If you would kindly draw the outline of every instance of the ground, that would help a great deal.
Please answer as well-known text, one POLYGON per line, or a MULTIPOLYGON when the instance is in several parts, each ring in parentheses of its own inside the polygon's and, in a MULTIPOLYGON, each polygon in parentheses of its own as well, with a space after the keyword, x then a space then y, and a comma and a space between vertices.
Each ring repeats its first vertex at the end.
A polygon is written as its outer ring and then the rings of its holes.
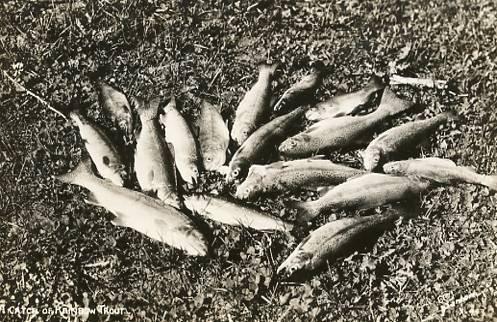
MULTIPOLYGON (((64 320, 60 312, 45 316, 42 311, 59 307, 126 308, 126 314, 91 314, 89 321, 272 321, 489 320, 497 316, 496 196, 486 188, 467 185, 435 189, 423 196, 421 215, 386 232, 370 252, 358 252, 329 266, 322 272, 299 283, 274 279, 275 268, 314 225, 295 235, 260 233, 212 224, 214 255, 208 258, 191 258, 129 230, 112 226, 109 212, 84 204, 85 190, 57 182, 52 176, 72 169, 86 152, 75 128, 2 75, 0 85, 0 311, 1 321, 29 320, 28 314, 16 314, 7 309, 37 308, 41 313, 32 321, 64 320)), ((5 0, 0 5, 0 64, 2 71, 58 109, 65 111, 72 100, 79 101, 91 116, 105 124, 92 81, 98 76, 129 94, 147 97, 176 95, 188 120, 194 118, 200 97, 222 105, 224 117, 232 119, 238 101, 256 77, 256 61, 266 58, 280 62, 280 72, 274 87, 277 95, 308 71, 309 62, 321 58, 332 70, 317 94, 319 99, 360 88, 373 73, 386 77, 395 67, 404 75, 450 80, 449 89, 433 89, 395 86, 396 93, 425 107, 419 115, 411 113, 400 118, 401 122, 433 115, 441 111, 454 110, 461 120, 437 132, 419 152, 423 155, 446 157, 484 173, 497 173, 496 149, 497 21, 495 1, 440 1, 265 1, 246 3, 242 1, 72 0, 5 0), (392 64, 408 43, 413 47, 401 67, 392 64)), ((276 196, 255 202, 266 211, 285 216, 283 198, 276 196)), ((217 175, 207 175, 199 189, 228 192, 217 175)))

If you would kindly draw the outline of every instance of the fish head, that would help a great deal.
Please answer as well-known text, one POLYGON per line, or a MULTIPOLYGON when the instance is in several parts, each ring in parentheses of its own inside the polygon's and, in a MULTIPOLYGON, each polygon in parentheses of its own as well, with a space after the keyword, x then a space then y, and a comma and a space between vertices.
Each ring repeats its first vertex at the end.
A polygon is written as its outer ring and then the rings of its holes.
POLYGON ((283 276, 289 278, 299 272, 309 269, 311 263, 312 255, 306 252, 298 251, 293 253, 278 267, 277 272, 278 275, 283 276))
POLYGON ((278 149, 281 154, 299 154, 300 151, 304 150, 306 144, 309 140, 310 139, 307 134, 303 133, 300 134, 289 138, 282 143, 280 145, 278 149))
POLYGON ((198 168, 195 164, 191 164, 183 169, 182 177, 184 181, 190 184, 196 184, 198 181, 199 176, 199 172, 198 168))
POLYGON ((240 185, 237 188, 235 195, 236 198, 244 200, 256 198, 255 197, 259 194, 260 190, 260 185, 251 180, 251 182, 247 184, 245 184, 246 180, 240 185))
POLYGON ((240 159, 236 160, 232 160, 230 164, 229 169, 226 180, 228 183, 233 182, 240 182, 247 175, 248 167, 249 165, 247 161, 240 159))
POLYGON ((246 178, 237 188, 235 195, 236 198, 244 200, 248 199, 252 199, 258 196, 261 191, 263 177, 265 172, 265 166, 256 165, 252 165, 249 170, 246 178))
POLYGON ((237 130, 233 129, 232 134, 231 134, 234 141, 235 141, 239 144, 241 144, 249 137, 250 133, 248 129, 246 128, 242 128, 237 130))
POLYGON ((367 149, 362 156, 363 158, 363 162, 364 168, 368 171, 373 171, 379 164, 380 163, 382 154, 380 149, 374 148, 370 149, 367 149))
POLYGON ((406 173, 407 167, 408 166, 406 162, 398 161, 393 161, 395 162, 390 162, 383 165, 383 171, 388 174, 399 175, 406 173))
POLYGON ((216 150, 214 151, 206 151, 203 156, 204 166, 205 170, 212 171, 216 170, 224 164, 226 160, 226 154, 224 151, 220 150, 216 150))

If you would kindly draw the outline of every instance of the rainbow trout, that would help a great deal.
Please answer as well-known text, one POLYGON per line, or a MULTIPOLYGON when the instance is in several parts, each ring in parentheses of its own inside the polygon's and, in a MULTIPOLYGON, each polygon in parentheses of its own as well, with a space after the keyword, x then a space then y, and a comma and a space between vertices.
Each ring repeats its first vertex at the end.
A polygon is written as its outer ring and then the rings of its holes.
POLYGON ((308 120, 317 121, 329 118, 337 117, 354 114, 360 111, 363 106, 368 102, 374 93, 385 88, 385 85, 378 76, 372 76, 371 78, 364 88, 354 92, 335 96, 326 101, 317 104, 306 113, 306 117, 308 120))
POLYGON ((451 160, 433 157, 428 158, 414 159, 400 161, 396 161, 385 164, 383 167, 384 172, 389 174, 406 176, 424 179, 441 184, 450 184, 465 183, 476 184, 486 186, 493 190, 497 190, 497 175, 487 175, 479 174, 473 169, 468 167, 458 166, 451 160))
POLYGON ((272 95, 271 82, 272 84, 273 76, 278 64, 267 65, 262 63, 259 67, 259 74, 257 82, 252 87, 245 95, 237 108, 234 121, 231 132, 232 139, 239 145, 240 145, 256 130, 263 124, 267 122, 270 114, 270 102, 272 95))
POLYGON ((412 178, 394 176, 383 174, 369 173, 356 178, 353 178, 333 188, 317 200, 304 202, 290 202, 289 206, 297 209, 297 220, 300 222, 310 221, 325 211, 336 211, 348 209, 368 209, 400 201, 409 198, 417 196, 429 188, 430 184, 427 180, 419 180, 412 178))
POLYGON ((195 256, 204 256, 207 252, 207 246, 205 238, 188 217, 173 207, 162 203, 158 200, 139 192, 114 185, 93 175, 87 162, 83 160, 73 172, 57 176, 60 181, 81 186, 91 191, 87 203, 105 208, 116 216, 112 223, 116 225, 130 228, 144 234, 150 238, 167 244, 172 247, 184 250, 187 254, 195 256))
POLYGON ((356 116, 348 116, 326 119, 314 124, 306 130, 284 141, 279 148, 280 153, 286 156, 296 157, 299 156, 308 156, 323 151, 335 150, 352 146, 361 138, 366 136, 380 124, 388 118, 403 112, 410 108, 415 104, 398 98, 389 88, 385 88, 380 104, 376 111, 366 115, 356 116))
POLYGON ((445 112, 429 119, 416 121, 403 124, 390 129, 382 133, 369 144, 363 154, 363 160, 364 168, 368 171, 372 171, 383 162, 391 160, 392 156, 403 151, 411 150, 441 125, 456 117, 452 112, 445 112))
POLYGON ((344 182, 350 178, 365 173, 363 170, 351 168, 346 166, 334 163, 319 156, 319 157, 289 161, 283 161, 277 162, 267 165, 252 165, 249 170, 247 177, 237 188, 235 196, 240 199, 253 199, 265 193, 293 191, 304 188, 312 188, 339 184, 344 182))

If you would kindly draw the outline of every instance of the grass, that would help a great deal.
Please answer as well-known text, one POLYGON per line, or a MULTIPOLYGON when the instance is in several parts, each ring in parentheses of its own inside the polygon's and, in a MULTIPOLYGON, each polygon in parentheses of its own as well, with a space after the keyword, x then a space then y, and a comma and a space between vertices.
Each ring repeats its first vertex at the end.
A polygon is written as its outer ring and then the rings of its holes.
MULTIPOLYGON (((86 292, 91 306, 126 307, 127 315, 110 315, 109 321, 211 320, 243 321, 412 320, 488 320, 496 315, 496 198, 485 188, 465 186, 436 189, 424 196, 421 216, 384 234, 370 253, 358 253, 330 265, 325 271, 300 284, 272 280, 274 270, 307 231, 292 236, 258 233, 213 224, 214 258, 190 258, 131 231, 114 227, 107 212, 83 204, 84 190, 58 183, 51 177, 74 167, 84 153, 82 141, 71 125, 1 76, 0 93, 0 298, 9 306, 25 305, 42 309, 64 305, 83 306, 86 292)), ((387 75, 395 58, 409 41, 413 46, 402 74, 451 80, 451 91, 396 86, 396 92, 426 106, 420 117, 430 116, 443 110, 454 110, 462 117, 457 126, 439 131, 419 153, 447 157, 485 173, 497 173, 496 143, 497 39, 494 34, 497 27, 496 4, 491 1, 390 1, 261 1, 252 5, 241 1, 163 1, 143 0, 3 1, 0 5, 0 69, 63 112, 75 97, 92 116, 105 124, 91 80, 97 76, 133 95, 165 97, 175 92, 189 120, 197 113, 198 99, 204 97, 223 106, 223 116, 232 118, 237 104, 256 76, 254 63, 261 58, 281 61, 281 70, 275 90, 278 95, 307 71, 308 62, 320 58, 333 70, 318 93, 321 100, 338 92, 359 89, 373 73, 387 75)), ((284 207, 280 196, 256 202, 264 209, 278 215, 284 207)), ((215 175, 209 175, 200 189, 228 191, 215 175)), ((26 316, 2 315, 2 321, 26 320, 26 316)), ((90 321, 106 321, 106 314, 90 315, 90 321)), ((59 314, 42 320, 62 320, 59 314)), ((416 118, 412 113, 401 120, 416 118)))

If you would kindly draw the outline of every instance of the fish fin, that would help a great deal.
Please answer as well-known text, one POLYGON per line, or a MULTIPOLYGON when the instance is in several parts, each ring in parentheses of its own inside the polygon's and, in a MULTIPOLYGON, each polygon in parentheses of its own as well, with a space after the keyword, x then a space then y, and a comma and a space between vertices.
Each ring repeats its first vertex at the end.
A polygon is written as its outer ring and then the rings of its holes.
POLYGON ((495 190, 497 190, 497 175, 484 175, 481 181, 481 184, 486 186, 490 189, 495 190))
POLYGON ((386 113, 391 116, 399 114, 406 111, 414 106, 414 102, 409 101, 399 98, 389 87, 385 87, 377 112, 380 111, 386 113))
POLYGON ((257 165, 255 164, 250 166, 250 167, 247 174, 247 178, 252 174, 260 174, 264 173, 264 169, 267 168, 271 168, 274 164, 279 163, 284 161, 279 161, 281 162, 277 162, 267 165, 257 165))
POLYGON ((158 111, 158 107, 160 102, 159 98, 156 98, 149 101, 146 101, 140 98, 139 98, 134 97, 133 100, 136 106, 136 109, 141 121, 143 122, 146 121, 151 120, 157 117, 158 111))
POLYGON ((178 185, 178 177, 176 163, 176 158, 174 146, 172 143, 166 142, 167 147, 172 158, 172 162, 173 162, 172 166, 174 170, 174 179, 175 187, 179 186, 178 185))
MULTIPOLYGON (((288 167, 287 165, 287 161, 278 161, 269 164, 265 166, 261 165, 255 165, 251 166, 254 167, 256 169, 261 169, 266 167, 270 169, 283 169, 288 167)), ((258 172, 260 173, 262 171, 255 171, 253 172, 258 172)))
POLYGON ((281 110, 284 106, 286 104, 284 104, 288 90, 286 91, 285 91, 278 101, 274 104, 273 109, 273 111, 277 112, 281 110))
POLYGON ((90 205, 102 207, 102 206, 99 202, 95 194, 91 192, 87 195, 87 197, 88 198, 84 199, 84 202, 90 205))
POLYGON ((217 112, 221 114, 222 110, 221 104, 213 104, 204 99, 202 99, 201 103, 201 107, 204 108, 212 108, 216 110, 217 112))
POLYGON ((268 74, 271 76, 273 76, 275 72, 279 65, 280 64, 276 63, 268 64, 264 62, 264 63, 259 64, 258 68, 259 70, 259 74, 268 74))
POLYGON ((154 170, 152 169, 150 169, 147 174, 147 178, 149 182, 154 182, 154 176, 155 178, 154 170))
POLYGON ((309 204, 309 202, 295 201, 289 201, 285 203, 287 207, 295 209, 297 213, 297 217, 296 221, 301 224, 310 221, 319 215, 320 213, 319 209, 316 208, 309 204))
POLYGON ((373 75, 370 79, 366 85, 364 89, 367 91, 371 91, 371 92, 380 90, 382 89, 386 86, 383 81, 379 76, 375 75, 373 75))
POLYGON ((65 183, 75 184, 79 184, 79 182, 83 179, 93 177, 94 175, 91 169, 91 162, 89 158, 86 158, 81 161, 80 162, 77 167, 70 172, 60 175, 56 176, 55 178, 65 183))

